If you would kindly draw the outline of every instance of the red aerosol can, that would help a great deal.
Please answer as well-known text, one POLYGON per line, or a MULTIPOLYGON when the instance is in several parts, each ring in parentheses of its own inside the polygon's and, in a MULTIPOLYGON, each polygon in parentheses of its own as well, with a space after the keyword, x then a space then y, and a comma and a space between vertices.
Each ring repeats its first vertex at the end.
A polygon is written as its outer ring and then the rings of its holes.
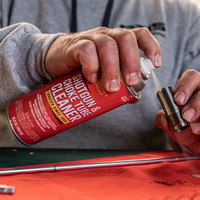
POLYGON ((75 71, 67 75, 63 76, 20 97, 10 102, 7 108, 7 114, 10 126, 13 132, 22 143, 29 146, 39 142, 75 126, 120 106, 129 102, 139 101, 140 95, 140 91, 145 85, 146 81, 154 67, 149 59, 145 58, 141 58, 140 62, 141 68, 141 74, 142 74, 140 83, 135 87, 131 87, 124 84, 123 80, 121 80, 121 89, 117 92, 110 93, 105 90, 100 80, 93 84, 86 80, 83 75, 81 69, 75 71))

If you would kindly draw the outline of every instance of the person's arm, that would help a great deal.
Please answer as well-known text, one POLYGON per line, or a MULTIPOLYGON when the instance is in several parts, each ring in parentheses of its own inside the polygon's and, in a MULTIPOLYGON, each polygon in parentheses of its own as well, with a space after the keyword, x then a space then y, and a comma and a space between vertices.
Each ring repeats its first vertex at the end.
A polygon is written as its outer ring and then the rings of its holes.
POLYGON ((44 65, 44 61, 46 53, 48 49, 51 44, 60 34, 42 34, 39 29, 32 25, 27 23, 21 23, 13 25, 0 29, 0 93, 0 109, 5 108, 6 104, 12 99, 27 92, 44 83, 51 78, 45 70, 44 65))
POLYGON ((16 97, 31 90, 49 79, 58 77, 71 72, 81 66, 84 75, 90 82, 95 82, 100 73, 102 82, 106 90, 113 92, 119 90, 121 73, 126 84, 131 85, 136 85, 139 81, 140 77, 139 48, 144 51, 145 55, 150 58, 156 67, 161 66, 161 52, 160 47, 157 41, 147 28, 143 28, 128 30, 119 28, 115 29, 110 29, 102 27, 73 34, 53 35, 43 34, 34 26, 26 23, 14 25, 0 30, 0 34, 2 37, 0 41, 0 57, 1 61, 0 70, 1 75, 0 84, 0 108, 4 107, 7 102, 16 97))

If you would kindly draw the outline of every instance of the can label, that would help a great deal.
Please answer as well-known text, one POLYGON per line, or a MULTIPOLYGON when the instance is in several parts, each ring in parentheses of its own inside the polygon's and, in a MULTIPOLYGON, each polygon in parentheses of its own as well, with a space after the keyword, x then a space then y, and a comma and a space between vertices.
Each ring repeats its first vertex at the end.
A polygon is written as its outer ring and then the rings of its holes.
POLYGON ((134 100, 134 98, 126 87, 122 80, 121 83, 121 87, 118 92, 110 93, 105 90, 100 80, 93 84, 86 80, 83 75, 81 69, 79 69, 70 74, 63 76, 20 97, 10 102, 7 112, 10 125, 14 133, 23 144, 32 145, 66 130, 115 108, 134 100))

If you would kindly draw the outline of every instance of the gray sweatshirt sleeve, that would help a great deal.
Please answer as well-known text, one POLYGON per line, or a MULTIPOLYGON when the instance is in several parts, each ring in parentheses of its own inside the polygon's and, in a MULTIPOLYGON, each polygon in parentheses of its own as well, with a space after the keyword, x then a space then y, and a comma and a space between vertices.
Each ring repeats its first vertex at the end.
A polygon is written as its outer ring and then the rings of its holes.
POLYGON ((181 73, 189 69, 194 69, 200 72, 200 8, 198 8, 196 4, 192 4, 191 2, 191 6, 188 13, 189 13, 187 19, 188 17, 188 26, 187 30, 185 34, 187 35, 187 40, 184 54, 183 63, 183 69, 181 73))
POLYGON ((0 93, 0 110, 5 108, 6 104, 11 100, 16 97, 28 92, 51 79, 51 78, 45 70, 44 65, 44 60, 48 49, 52 43, 61 34, 42 34, 39 29, 32 25, 27 23, 19 23, 0 29, 0 93))

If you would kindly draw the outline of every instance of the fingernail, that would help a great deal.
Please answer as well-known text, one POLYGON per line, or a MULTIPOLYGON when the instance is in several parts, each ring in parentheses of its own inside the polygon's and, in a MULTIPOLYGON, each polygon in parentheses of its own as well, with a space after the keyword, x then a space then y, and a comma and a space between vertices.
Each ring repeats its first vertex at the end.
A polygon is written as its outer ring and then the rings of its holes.
POLYGON ((117 80, 114 79, 110 81, 109 87, 110 91, 114 91, 112 92, 117 91, 119 90, 119 85, 117 80))
POLYGON ((190 124, 192 129, 193 133, 198 134, 200 135, 200 123, 198 122, 190 124))
POLYGON ((185 98, 185 93, 183 92, 177 92, 174 96, 175 101, 181 105, 184 104, 185 100, 186 96, 185 98))
POLYGON ((161 66, 161 56, 158 54, 157 54, 154 59, 154 62, 155 66, 161 66))
POLYGON ((137 73, 135 71, 133 74, 132 72, 129 76, 129 80, 128 81, 130 85, 137 85, 139 82, 139 78, 137 73))
POLYGON ((188 109, 183 112, 183 118, 189 122, 191 122, 195 114, 195 110, 192 108, 188 109))

